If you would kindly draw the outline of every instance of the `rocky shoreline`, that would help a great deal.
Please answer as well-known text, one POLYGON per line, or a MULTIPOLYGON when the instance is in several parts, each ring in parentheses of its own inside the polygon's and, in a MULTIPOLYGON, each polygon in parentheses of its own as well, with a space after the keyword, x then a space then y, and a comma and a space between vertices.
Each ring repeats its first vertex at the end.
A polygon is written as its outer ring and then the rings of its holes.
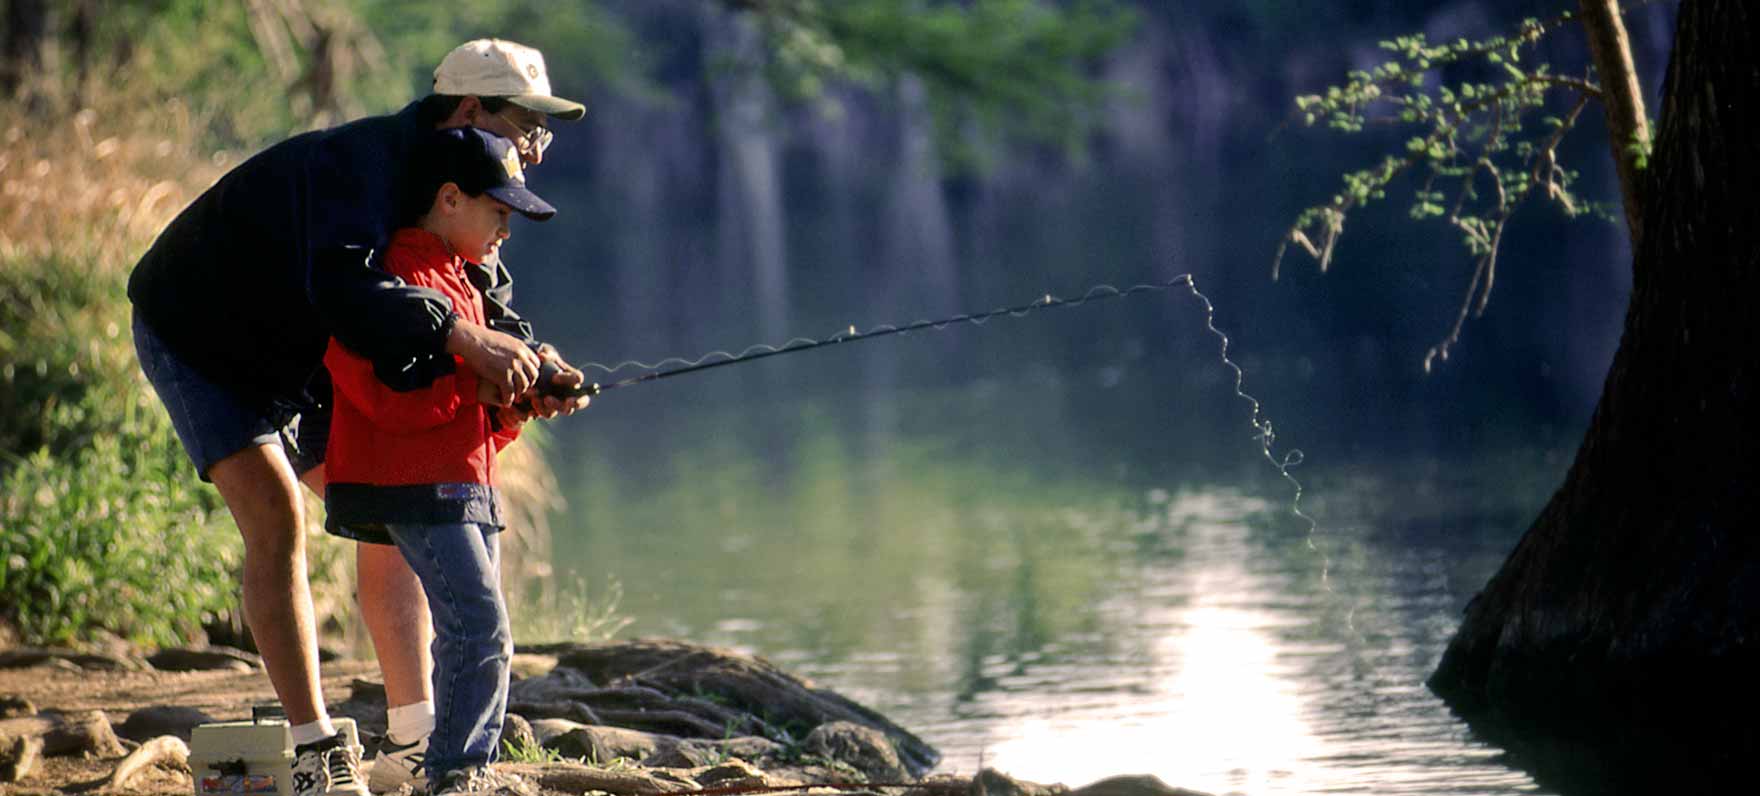
MULTIPOLYGON (((1202 796, 1146 776, 1120 776, 1080 787, 1019 781, 989 768, 970 776, 931 773, 941 756, 932 746, 874 711, 753 657, 718 648, 653 639, 623 642, 523 646, 517 649, 506 738, 515 751, 496 766, 522 774, 546 794, 609 794, 696 796, 799 792, 886 794, 890 796, 1202 796)), ((0 650, 0 794, 95 792, 135 795, 192 793, 186 742, 197 723, 246 717, 252 704, 273 701, 255 655, 223 648, 160 651, 150 656, 36 649, 0 650)), ((353 718, 370 753, 385 729, 385 697, 371 664, 344 661, 325 664, 326 694, 349 694, 330 707, 332 715, 353 718)))

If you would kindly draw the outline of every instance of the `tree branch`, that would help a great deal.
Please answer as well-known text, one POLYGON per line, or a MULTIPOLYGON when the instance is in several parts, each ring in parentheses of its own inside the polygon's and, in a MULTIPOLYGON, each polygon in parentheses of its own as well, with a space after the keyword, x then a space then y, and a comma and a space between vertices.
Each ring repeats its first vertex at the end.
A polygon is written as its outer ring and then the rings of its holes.
POLYGON ((1643 98, 1619 6, 1618 0, 1579 0, 1583 24, 1603 90, 1602 97, 1608 124, 1611 148, 1616 161, 1628 229, 1635 247, 1642 235, 1643 199, 1638 180, 1642 158, 1651 144, 1643 98))

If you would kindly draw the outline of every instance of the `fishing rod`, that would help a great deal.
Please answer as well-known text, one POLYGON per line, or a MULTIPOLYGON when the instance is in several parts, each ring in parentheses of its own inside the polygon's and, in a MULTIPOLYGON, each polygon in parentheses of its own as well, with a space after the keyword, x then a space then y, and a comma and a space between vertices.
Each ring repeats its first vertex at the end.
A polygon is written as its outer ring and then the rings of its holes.
MULTIPOLYGON (((1331 558, 1314 543, 1318 524, 1301 509, 1302 485, 1290 471, 1304 462, 1305 454, 1298 449, 1274 452, 1276 435, 1270 419, 1264 416, 1260 401, 1244 390, 1244 370, 1229 357, 1229 337, 1214 324, 1215 306, 1197 287, 1189 272, 1160 282, 1135 285, 1122 290, 1104 283, 1090 288, 1078 299, 1061 299, 1048 293, 1029 303, 980 313, 967 313, 934 320, 922 320, 902 326, 884 325, 858 332, 853 325, 837 334, 821 339, 795 338, 780 346, 754 345, 736 355, 725 351, 714 351, 692 360, 669 358, 653 364, 630 360, 611 367, 589 362, 580 368, 601 370, 609 375, 632 366, 649 372, 604 384, 584 383, 576 388, 555 386, 553 377, 562 371, 550 360, 543 361, 538 380, 540 394, 566 398, 597 395, 607 390, 631 386, 715 368, 834 345, 884 337, 926 329, 938 330, 963 322, 979 325, 1001 316, 1019 317, 1041 310, 1074 306, 1150 292, 1161 292, 1183 285, 1202 306, 1206 330, 1218 339, 1220 362, 1233 373, 1233 393, 1250 407, 1249 422, 1262 455, 1294 489, 1290 512, 1307 525, 1307 546, 1321 555, 1321 583, 1327 592, 1333 592, 1330 580, 1331 558)), ((1346 621, 1354 631, 1354 605, 1346 621)))
POLYGON ((736 355, 725 351, 714 351, 692 360, 671 358, 652 364, 628 361, 609 367, 595 363, 585 364, 582 368, 594 368, 610 374, 629 367, 641 368, 649 372, 604 384, 584 383, 573 388, 555 385, 553 377, 562 371, 551 359, 544 361, 537 380, 541 395, 568 398, 597 395, 603 392, 701 371, 829 346, 875 339, 927 329, 939 331, 958 322, 979 325, 1001 316, 1019 317, 1041 310, 1076 306, 1143 293, 1164 291, 1183 285, 1196 291, 1191 275, 1183 274, 1163 282, 1138 284, 1122 290, 1105 283, 1091 287, 1081 297, 1072 299, 1058 298, 1048 293, 1029 303, 978 313, 966 313, 933 320, 920 320, 903 326, 883 325, 859 332, 853 325, 836 334, 821 339, 795 338, 780 346, 754 345, 736 355))

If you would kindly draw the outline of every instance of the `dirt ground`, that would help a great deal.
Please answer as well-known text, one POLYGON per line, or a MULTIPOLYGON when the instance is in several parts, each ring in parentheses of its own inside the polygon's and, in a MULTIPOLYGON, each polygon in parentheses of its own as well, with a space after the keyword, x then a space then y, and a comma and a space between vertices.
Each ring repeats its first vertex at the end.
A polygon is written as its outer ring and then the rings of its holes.
MULTIPOLYGON (((176 705, 198 709, 221 721, 248 718, 252 704, 273 704, 276 698, 263 671, 159 672, 82 671, 44 666, 26 669, 0 670, 0 695, 27 698, 37 709, 69 711, 102 710, 117 727, 136 709, 160 705, 176 705)), ((18 783, 0 784, 0 796, 54 793, 101 793, 125 796, 189 795, 194 791, 188 773, 157 769, 142 773, 129 790, 99 790, 120 758, 45 757, 31 774, 18 783)), ((325 697, 333 703, 347 697, 350 683, 357 678, 377 679, 377 666, 369 661, 338 661, 323 664, 325 697)))

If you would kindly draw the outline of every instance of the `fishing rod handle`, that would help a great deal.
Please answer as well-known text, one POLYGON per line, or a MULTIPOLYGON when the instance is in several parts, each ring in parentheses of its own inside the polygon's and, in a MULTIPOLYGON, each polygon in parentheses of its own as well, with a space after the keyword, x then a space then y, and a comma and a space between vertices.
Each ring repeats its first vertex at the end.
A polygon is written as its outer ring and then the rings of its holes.
MULTIPOLYGON (((546 358, 542 363, 534 387, 539 396, 570 399, 586 396, 597 396, 601 388, 599 384, 584 382, 578 386, 568 387, 555 384, 554 377, 562 372, 561 367, 552 360, 546 358)), ((512 404, 512 408, 524 414, 529 414, 534 410, 531 401, 521 400, 512 404)))
POLYGON ((580 385, 571 387, 560 386, 555 383, 555 377, 563 372, 554 359, 546 359, 542 361, 536 381, 537 394, 548 397, 573 398, 599 395, 600 385, 583 381, 580 385))

